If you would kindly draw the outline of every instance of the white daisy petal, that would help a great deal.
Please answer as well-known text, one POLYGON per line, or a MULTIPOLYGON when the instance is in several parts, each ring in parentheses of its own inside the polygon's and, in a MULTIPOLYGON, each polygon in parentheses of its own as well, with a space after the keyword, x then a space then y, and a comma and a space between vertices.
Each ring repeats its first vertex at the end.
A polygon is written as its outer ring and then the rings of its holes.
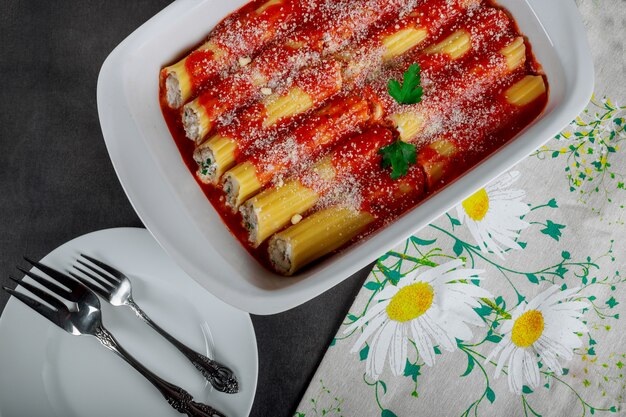
MULTIPOLYGON (((450 316, 453 316, 455 321, 461 321, 465 323, 480 327, 484 327, 485 323, 479 314, 476 313, 470 306, 460 303, 450 308, 449 312, 450 316)), ((469 340, 469 338, 459 338, 462 340, 469 340)))
POLYGON ((499 331, 504 337, 488 356, 488 358, 499 357, 496 369, 496 375, 501 371, 506 360, 508 364, 508 379, 510 390, 520 395, 524 385, 534 388, 540 385, 540 375, 538 364, 539 359, 547 369, 561 375, 563 368, 558 359, 571 360, 574 355, 573 350, 583 344, 577 333, 587 333, 587 326, 580 320, 583 310, 588 307, 586 302, 570 300, 579 291, 576 289, 563 291, 557 286, 550 286, 527 303, 523 302, 513 311, 511 319, 504 322, 499 331), (524 320, 519 327, 515 325, 518 320, 524 320))
POLYGON ((523 378, 523 367, 524 349, 515 349, 512 353, 510 358, 508 367, 509 371, 508 376, 508 380, 511 391, 519 395, 522 391, 524 383, 523 378))
POLYGON ((417 278, 423 271, 419 268, 416 269, 408 273, 404 276, 399 284, 400 285, 405 284, 409 284, 414 283, 417 279, 417 278))
POLYGON ((466 212, 462 205, 460 203, 456 208, 457 212, 457 216, 459 220, 461 223, 465 223, 467 217, 468 217, 466 212))
POLYGON ((571 288, 563 291, 557 292, 556 292, 549 297, 544 303, 544 304, 552 306, 553 305, 557 304, 559 302, 570 298, 579 291, 579 288, 571 288))
POLYGON ((572 317, 564 313, 555 324, 550 328, 558 326, 556 323, 559 323, 563 326, 555 329, 561 337, 565 334, 573 334, 573 332, 579 333, 584 332, 588 332, 588 327, 577 318, 572 317), (567 329, 567 331, 563 330, 567 329))
POLYGON ((523 366, 524 370, 524 375, 528 386, 533 389, 539 385, 540 381, 540 375, 538 366, 536 361, 533 356, 528 350, 524 350, 523 366))
POLYGON ((444 325, 448 333, 454 338, 464 341, 468 341, 472 338, 473 334, 471 329, 461 319, 460 321, 458 317, 453 320, 446 321, 444 325))
POLYGON ((507 362, 515 348, 515 346, 510 340, 505 346, 499 359, 494 374, 495 378, 497 378, 501 375, 503 367, 507 362))
POLYGON ((424 361, 427 366, 433 366, 435 360, 435 356, 434 347, 431 341, 427 337, 424 330, 421 327, 417 320, 411 321, 411 329, 413 337, 417 347, 418 352, 420 356, 424 361))
POLYGON ((464 261, 460 259, 456 259, 446 263, 430 269, 418 275, 419 281, 429 283, 435 279, 443 275, 444 273, 463 265, 464 261))
POLYGON ((515 318, 506 321, 500 326, 499 331, 502 334, 509 334, 512 330, 514 324, 515 318))
POLYGON ((459 292, 454 291, 450 291, 446 293, 446 298, 440 302, 436 303, 443 309, 459 313, 464 311, 463 317, 467 316, 470 320, 475 314, 471 312, 472 308, 476 308, 480 307, 481 303, 476 299, 467 299, 464 294, 459 292))
POLYGON ((562 368, 556 356, 548 347, 542 340, 542 337, 537 343, 540 354, 541 360, 548 370, 555 372, 560 375, 562 372, 562 368))
POLYGON ((391 349, 389 357, 390 365, 393 374, 396 376, 402 375, 407 358, 407 349, 406 326, 402 324, 398 324, 394 333, 391 345, 391 349))
POLYGON ((366 372, 375 379, 379 379, 380 373, 376 371, 377 365, 375 359, 375 355, 373 354, 373 350, 372 346, 377 346, 381 337, 383 331, 388 323, 386 320, 377 330, 372 338, 368 356, 367 355, 366 368, 366 372))
POLYGON ((388 353, 392 338, 397 326, 397 322, 391 321, 387 321, 381 328, 380 332, 378 334, 378 340, 372 342, 368 356, 372 356, 374 371, 376 378, 382 374, 387 354, 388 353))
POLYGON ((432 309, 423 316, 418 319, 422 327, 429 333, 431 337, 447 351, 452 351, 456 348, 456 343, 444 329, 440 325, 439 327, 438 321, 446 321, 443 317, 434 318, 431 312, 434 308, 430 308, 432 309))
POLYGON ((520 177, 520 171, 510 171, 500 176, 489 184, 487 187, 490 187, 494 189, 498 189, 507 188, 514 184, 520 177))
MULTIPOLYGON (((492 238, 499 243, 508 248, 513 249, 519 249, 521 248, 519 244, 514 240, 502 233, 497 233, 499 232, 492 231, 491 234, 492 238)), ((517 233, 516 236, 514 237, 517 237, 517 233)))
POLYGON ((384 289, 380 291, 374 296, 373 301, 387 300, 391 298, 399 291, 400 287, 398 286, 391 285, 387 285, 384 289))
POLYGON ((461 292, 453 291, 448 291, 445 298, 439 302, 439 299, 437 303, 442 309, 449 311, 459 313, 463 317, 472 320, 477 313, 472 309, 480 307, 480 303, 476 298, 469 299, 466 295, 461 292))
POLYGON ((550 296, 554 294, 559 291, 559 286, 553 285, 540 294, 529 302, 527 308, 531 310, 537 309, 540 304, 544 304, 550 296))
MULTIPOLYGON (((523 204, 518 202, 526 197, 526 192, 520 189, 506 190, 501 190, 489 189, 488 192, 493 201, 492 206, 495 206, 497 202, 497 204, 501 204, 514 203, 523 204)), ((528 206, 524 204, 526 208, 526 212, 530 210, 528 206)))
POLYGON ((474 239, 478 245, 482 252, 488 252, 488 248, 486 242, 485 244, 484 238, 482 232, 477 223, 472 220, 467 220, 465 223, 467 226, 474 239))
POLYGON ((469 295, 475 298, 485 298, 490 299, 494 298, 492 294, 487 290, 472 284, 455 283, 446 285, 448 291, 455 291, 461 294, 469 295))
POLYGON ((547 337, 543 340, 547 348, 558 356, 567 360, 571 360, 573 357, 573 351, 564 346, 561 342, 547 337))
POLYGON ((369 322, 373 321, 380 312, 385 308, 388 303, 378 303, 374 305, 367 311, 365 315, 344 329, 344 335, 352 332, 358 328, 361 328, 369 322))
POLYGON ((500 244, 496 242, 491 235, 487 233, 484 239, 487 246, 490 251, 497 255, 500 259, 504 259, 504 255, 505 249, 502 248, 500 244))
MULTIPOLYGON (((514 230, 520 224, 521 228, 528 227, 529 223, 519 218, 529 213, 530 209, 528 205, 522 202, 518 201, 513 201, 509 196, 506 201, 494 201, 491 206, 496 210, 503 210, 510 214, 511 220, 512 221, 511 226, 507 229, 514 230)), ((499 218, 500 222, 505 218, 499 218)), ((498 197, 493 196, 494 200, 498 197)))
POLYGON ((499 356, 500 354, 504 349, 507 345, 503 338, 500 343, 499 343, 489 352, 485 358, 484 363, 488 363, 493 360, 497 362, 499 360, 499 356))
POLYGON ((370 322, 370 324, 365 328, 360 336, 355 343, 352 349, 351 348, 351 353, 355 353, 359 351, 364 344, 367 339, 384 323, 385 319, 384 315, 380 315, 370 322))

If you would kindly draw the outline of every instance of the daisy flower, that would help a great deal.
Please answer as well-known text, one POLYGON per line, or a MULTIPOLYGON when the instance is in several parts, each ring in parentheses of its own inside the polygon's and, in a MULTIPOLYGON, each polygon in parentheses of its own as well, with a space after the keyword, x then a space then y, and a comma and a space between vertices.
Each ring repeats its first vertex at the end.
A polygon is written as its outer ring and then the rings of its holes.
POLYGON ((414 342, 420 356, 429 367, 435 363, 435 346, 439 346, 448 351, 453 351, 457 345, 455 339, 468 340, 473 336, 469 324, 483 327, 484 323, 473 308, 479 306, 478 298, 492 296, 489 292, 476 285, 460 282, 460 280, 481 280, 477 275, 485 271, 473 269, 455 269, 463 265, 463 261, 455 260, 423 272, 416 270, 403 277, 397 286, 388 285, 373 298, 372 305, 366 312, 364 316, 345 329, 344 334, 360 329, 364 330, 350 352, 357 353, 371 336, 369 352, 366 363, 366 373, 377 380, 382 373, 387 357, 392 373, 397 376, 402 375, 408 357, 407 350, 409 339, 414 342))
POLYGON ((530 211, 528 205, 521 201, 526 196, 525 191, 508 188, 519 179, 519 172, 512 172, 503 175, 462 202, 457 208, 458 217, 462 224, 466 224, 473 237, 483 252, 491 251, 501 258, 506 248, 519 249, 520 245, 514 240, 519 236, 519 230, 526 229, 530 225, 520 218, 530 211))
POLYGON ((508 365, 508 382, 510 390, 521 395, 524 384, 534 390, 540 383, 539 359, 548 370, 562 376, 563 371, 559 359, 571 360, 573 356, 573 349, 581 347, 582 342, 575 332, 589 332, 580 319, 585 308, 590 306, 585 302, 571 300, 578 288, 561 291, 558 286, 551 286, 528 303, 522 302, 512 314, 512 318, 502 325, 500 332, 503 338, 485 360, 498 359, 494 377, 499 377, 505 365, 508 365))

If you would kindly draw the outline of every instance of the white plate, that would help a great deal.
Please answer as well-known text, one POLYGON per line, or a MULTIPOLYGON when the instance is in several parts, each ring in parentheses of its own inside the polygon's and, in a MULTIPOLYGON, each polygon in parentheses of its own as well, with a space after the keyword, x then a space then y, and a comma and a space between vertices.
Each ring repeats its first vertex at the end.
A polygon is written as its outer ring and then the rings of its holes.
POLYGON ((184 164, 163 119, 158 103, 158 74, 161 67, 179 57, 181 52, 200 42, 212 26, 229 13, 243 4, 246 0, 178 0, 152 18, 123 41, 108 57, 101 70, 98 82, 97 100, 101 125, 108 151, 121 183, 139 216, 160 244, 187 273, 219 298, 239 308, 258 314, 277 313, 301 304, 337 284, 357 271, 525 157, 556 134, 582 111, 591 97, 594 77, 591 57, 582 22, 573 0, 501 0, 501 4, 511 11, 523 33, 528 36, 538 59, 543 65, 550 84, 550 97, 545 114, 516 139, 456 182, 370 238, 292 278, 284 278, 267 270, 251 258, 226 228, 184 164))
MULTIPOLYGON (((177 267, 155 242, 146 230, 125 228, 100 231, 77 238, 56 249, 41 261, 55 268, 66 269, 81 252, 99 258, 126 273, 132 281, 134 299, 155 321, 184 343, 200 352, 209 354, 231 367, 240 381, 241 392, 231 395, 216 392, 177 350, 125 308, 114 308, 102 302, 104 324, 131 353, 150 369, 167 380, 185 388, 197 401, 209 403, 229 416, 242 417, 249 415, 255 393, 258 370, 256 340, 249 315, 220 301, 204 290, 177 267)), ((171 408, 156 389, 136 371, 90 336, 71 336, 12 297, 0 318, 0 417, 42 416, 59 417, 163 416, 173 417, 182 416, 171 408)))

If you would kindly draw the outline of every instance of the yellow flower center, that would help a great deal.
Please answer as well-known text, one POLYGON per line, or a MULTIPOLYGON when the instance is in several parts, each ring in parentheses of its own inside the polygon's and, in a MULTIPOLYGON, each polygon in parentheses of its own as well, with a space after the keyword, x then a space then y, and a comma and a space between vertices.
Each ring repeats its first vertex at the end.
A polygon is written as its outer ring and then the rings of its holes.
POLYGON ((388 315, 390 319, 399 322, 406 322, 414 319, 425 313, 431 306, 433 301, 434 295, 433 289, 429 284, 420 282, 405 287, 399 290, 397 294, 392 298, 386 309, 388 315))
POLYGON ((521 315, 515 322, 512 331, 512 342, 519 347, 525 348, 530 346, 539 339, 544 329, 544 319, 542 313, 536 310, 530 310, 521 315))
POLYGON ((485 189, 483 188, 465 200, 463 201, 462 205, 469 217, 476 221, 480 221, 484 218, 488 211, 489 207, 489 197, 485 189))

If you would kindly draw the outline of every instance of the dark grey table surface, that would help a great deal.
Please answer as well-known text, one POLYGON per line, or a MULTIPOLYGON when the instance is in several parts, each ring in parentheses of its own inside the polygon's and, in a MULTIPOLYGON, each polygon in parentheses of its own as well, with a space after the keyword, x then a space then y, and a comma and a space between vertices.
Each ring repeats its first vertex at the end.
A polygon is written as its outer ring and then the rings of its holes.
MULTIPOLYGON (((96 103, 96 84, 99 69, 109 52, 137 27, 170 3, 166 0, 81 0, 38 1, 32 0, 1 0, 0 5, 0 76, 3 82, 0 112, 0 284, 12 285, 8 278, 23 255, 39 258, 70 239, 92 231, 113 227, 142 226, 121 188, 108 157, 99 127, 96 103)), ((259 348, 259 375, 257 392, 251 415, 277 417, 292 415, 329 343, 367 274, 367 268, 328 292, 300 307, 279 315, 253 318, 259 348)), ((8 300, 7 294, 0 291, 0 312, 8 300)))

